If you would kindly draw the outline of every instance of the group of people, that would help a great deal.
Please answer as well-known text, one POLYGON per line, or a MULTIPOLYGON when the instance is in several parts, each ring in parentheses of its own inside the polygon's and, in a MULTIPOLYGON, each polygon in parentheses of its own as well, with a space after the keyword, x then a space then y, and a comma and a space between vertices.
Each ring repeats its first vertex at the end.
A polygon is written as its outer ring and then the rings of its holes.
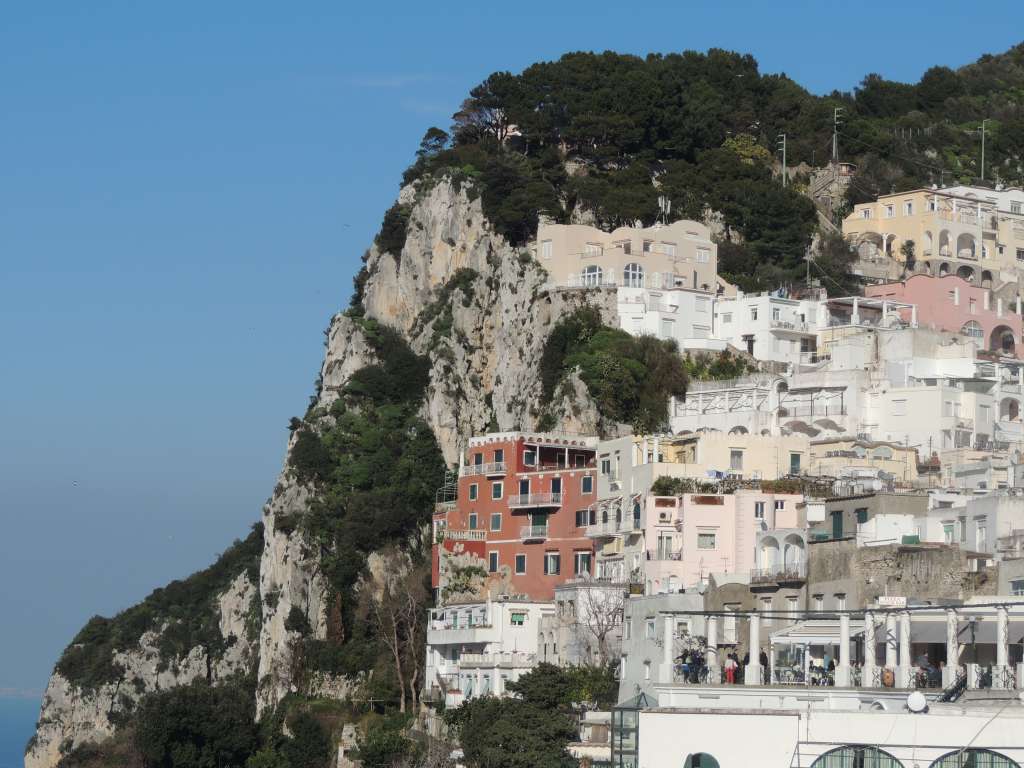
MULTIPOLYGON (((707 673, 707 668, 703 653, 687 650, 682 653, 676 660, 678 674, 684 682, 694 683, 705 682, 707 673)), ((723 663, 724 680, 726 684, 742 684, 745 679, 745 672, 750 663, 750 657, 749 652, 744 655, 741 662, 737 650, 733 649, 726 653, 723 663)), ((761 683, 767 685, 771 679, 768 655, 762 650, 759 656, 761 683)))

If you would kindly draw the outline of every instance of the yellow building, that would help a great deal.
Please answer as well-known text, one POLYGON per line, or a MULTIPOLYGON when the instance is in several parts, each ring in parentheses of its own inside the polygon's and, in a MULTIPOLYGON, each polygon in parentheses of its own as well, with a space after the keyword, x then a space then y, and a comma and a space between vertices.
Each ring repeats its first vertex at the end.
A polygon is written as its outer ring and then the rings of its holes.
POLYGON ((758 435, 736 432, 706 432, 675 436, 661 447, 665 463, 686 465, 686 470, 679 475, 705 479, 709 473, 720 473, 747 479, 773 480, 789 475, 807 474, 810 453, 808 436, 802 434, 780 435, 758 435))
POLYGON ((955 274, 974 284, 984 287, 996 287, 1005 282, 1017 282, 1016 270, 1024 264, 1024 193, 1020 190, 993 190, 971 187, 954 187, 945 189, 920 189, 878 197, 876 201, 857 205, 843 223, 843 235, 857 248, 860 258, 865 261, 890 259, 905 269, 904 243, 913 242, 914 262, 912 271, 935 275, 955 274))
POLYGON ((918 479, 918 461, 917 450, 897 443, 859 440, 852 438, 840 437, 816 440, 810 442, 810 457, 809 474, 827 477, 839 477, 844 468, 865 468, 881 470, 893 476, 898 484, 915 485, 918 479))
POLYGON ((669 225, 643 228, 621 227, 610 233, 585 225, 543 224, 539 227, 534 256, 550 275, 554 285, 576 287, 615 286, 658 289, 685 288, 714 292, 717 285, 717 247, 710 238, 710 231, 704 224, 682 219, 669 225))

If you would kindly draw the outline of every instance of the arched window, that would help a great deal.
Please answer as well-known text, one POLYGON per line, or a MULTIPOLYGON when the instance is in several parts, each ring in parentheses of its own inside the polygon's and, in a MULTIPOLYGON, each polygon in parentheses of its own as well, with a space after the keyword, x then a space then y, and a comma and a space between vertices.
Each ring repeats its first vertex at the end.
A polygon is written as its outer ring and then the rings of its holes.
POLYGON ((583 271, 581 275, 581 281, 584 286, 601 286, 603 273, 601 267, 597 265, 588 265, 583 271))
POLYGON ((949 753, 937 759, 931 764, 931 768, 1020 768, 1017 762, 1005 756, 986 749, 972 749, 960 750, 949 753))
POLYGON ((623 274, 623 282, 624 286, 638 288, 643 287, 644 281, 644 271, 641 265, 634 263, 629 263, 624 267, 623 274))
POLYGON ((887 446, 879 446, 873 450, 873 458, 887 460, 893 458, 893 451, 891 447, 887 446))
POLYGON ((972 320, 966 323, 961 329, 961 334, 974 338, 982 338, 985 336, 982 328, 978 322, 972 320))
POLYGON ((812 764, 812 768, 904 768, 898 759, 874 746, 844 746, 825 753, 816 759, 812 764))
POLYGON ((687 756, 684 764, 684 768, 720 768, 718 761, 711 755, 707 753, 694 753, 687 756))

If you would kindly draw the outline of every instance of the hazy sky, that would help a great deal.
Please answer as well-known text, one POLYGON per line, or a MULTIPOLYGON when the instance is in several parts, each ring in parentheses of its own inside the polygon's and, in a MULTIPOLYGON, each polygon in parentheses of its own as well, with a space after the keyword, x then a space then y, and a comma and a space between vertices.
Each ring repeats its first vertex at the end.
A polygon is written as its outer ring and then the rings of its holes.
POLYGON ((783 71, 816 92, 852 88, 867 71, 913 81, 931 64, 959 65, 1018 42, 1024 11, 1019 3, 896 3, 880 14, 835 3, 654 3, 536 2, 494 3, 247 3, 7 3, 0 20, 0 567, 0 696, 41 691, 57 654, 92 613, 114 614, 158 586, 203 566, 255 520, 280 468, 290 416, 303 413, 322 356, 322 330, 351 294, 351 277, 426 127, 448 123, 467 90, 495 69, 516 70, 570 50, 669 51, 723 47, 755 54, 764 71, 783 71))

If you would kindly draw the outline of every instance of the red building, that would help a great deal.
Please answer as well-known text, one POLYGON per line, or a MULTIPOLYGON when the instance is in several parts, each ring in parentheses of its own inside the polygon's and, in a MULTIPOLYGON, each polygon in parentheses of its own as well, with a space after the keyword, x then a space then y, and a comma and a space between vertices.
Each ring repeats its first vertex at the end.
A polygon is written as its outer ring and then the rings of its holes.
POLYGON ((586 536, 587 508, 596 501, 596 438, 512 432, 491 434, 471 439, 458 475, 457 501, 438 505, 434 515, 433 586, 441 590, 452 577, 452 568, 474 566, 487 572, 486 583, 493 593, 521 594, 539 600, 553 599, 555 586, 575 577, 592 573, 594 544, 586 536))

